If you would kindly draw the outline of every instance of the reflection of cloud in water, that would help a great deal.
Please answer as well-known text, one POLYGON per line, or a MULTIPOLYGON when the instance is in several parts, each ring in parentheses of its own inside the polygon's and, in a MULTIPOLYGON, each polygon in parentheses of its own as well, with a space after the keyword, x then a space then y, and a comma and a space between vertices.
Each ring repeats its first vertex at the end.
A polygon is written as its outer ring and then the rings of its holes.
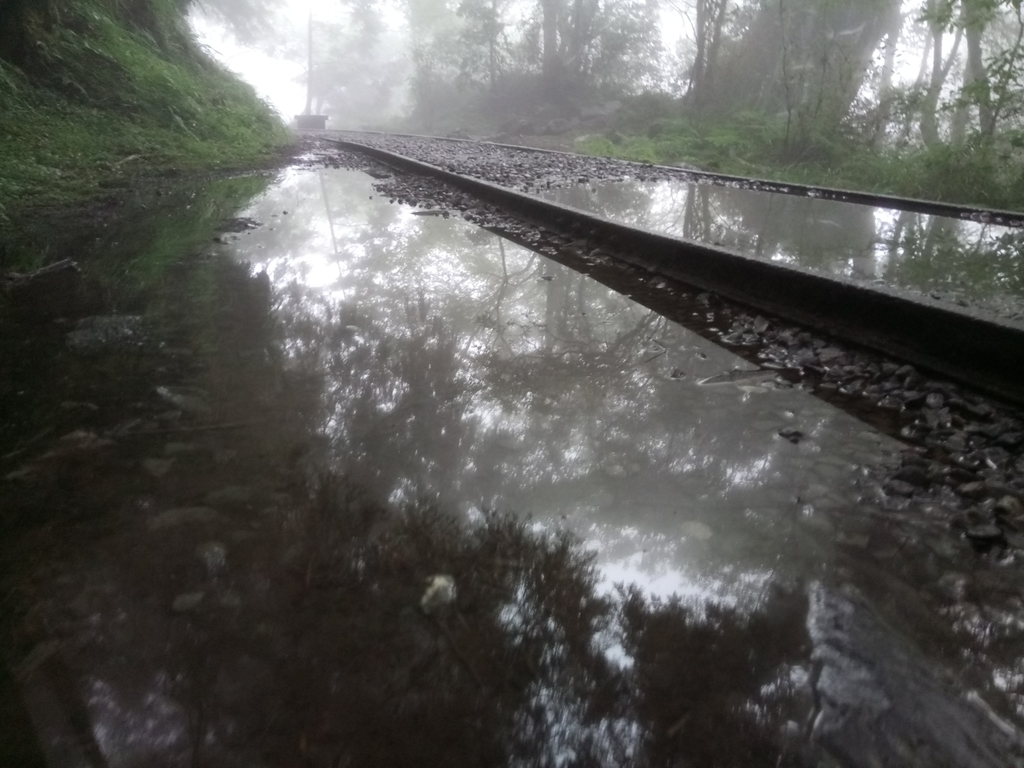
MULTIPOLYGON (((802 492, 823 508, 857 505, 855 464, 876 461, 882 445, 851 418, 793 388, 750 392, 732 384, 701 387, 695 382, 749 364, 596 282, 459 220, 420 216, 368 194, 368 179, 357 172, 326 172, 288 177, 289 217, 236 242, 238 257, 271 269, 287 340, 305 338, 293 351, 296 362, 323 376, 326 410, 322 430, 333 438, 340 467, 377 481, 382 498, 407 501, 423 494, 463 510, 481 506, 522 511, 550 529, 568 528, 599 549, 603 584, 625 579, 639 582, 652 594, 697 596, 729 604, 756 598, 781 554, 799 547, 830 560, 833 543, 817 529, 799 527, 802 492), (795 422, 812 438, 796 447, 777 437, 777 431, 795 422), (329 217, 338 243, 338 256, 330 251, 329 217), (681 381, 668 376, 674 369, 688 374, 681 381), (357 329, 347 337, 338 327, 348 324, 357 329)), ((284 205, 264 198, 247 213, 263 219, 284 205)), ((790 557, 788 567, 800 573, 813 557, 790 557)))

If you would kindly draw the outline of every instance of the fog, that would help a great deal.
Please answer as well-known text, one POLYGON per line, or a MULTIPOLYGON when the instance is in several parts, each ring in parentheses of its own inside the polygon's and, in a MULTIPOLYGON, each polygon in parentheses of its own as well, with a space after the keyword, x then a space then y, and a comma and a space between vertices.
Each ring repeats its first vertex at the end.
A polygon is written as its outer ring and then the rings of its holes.
MULTIPOLYGON (((751 124, 742 141, 767 133, 796 160, 827 152, 830 140, 854 138, 868 146, 900 149, 957 145, 1020 134, 1022 106, 1022 13, 1010 0, 844 0, 826 5, 808 0, 446 0, 355 0, 311 3, 216 0, 193 8, 191 24, 214 55, 249 81, 287 119, 307 110, 329 116, 333 128, 406 128, 442 133, 456 131, 476 135, 588 135, 612 131, 657 133, 659 119, 723 119, 741 116, 751 124), (306 90, 310 37, 312 69, 306 90)), ((1007 140, 1008 151, 1016 151, 1021 141, 1007 140)))

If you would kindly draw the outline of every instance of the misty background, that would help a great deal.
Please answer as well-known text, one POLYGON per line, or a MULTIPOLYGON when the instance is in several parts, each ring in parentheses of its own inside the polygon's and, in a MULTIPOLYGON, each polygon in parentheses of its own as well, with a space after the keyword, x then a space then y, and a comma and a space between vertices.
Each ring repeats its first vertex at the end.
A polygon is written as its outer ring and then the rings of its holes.
POLYGON ((307 22, 312 18, 313 62, 310 87, 312 112, 330 115, 331 128, 405 128, 439 133, 585 135, 599 133, 615 145, 623 135, 679 132, 672 119, 728 122, 733 129, 713 139, 719 144, 764 141, 791 160, 819 159, 851 142, 876 149, 953 148, 998 143, 1004 160, 1017 160, 1022 146, 1022 44, 1024 17, 1018 0, 455 0, 337 0, 311 3, 276 0, 213 0, 193 7, 189 21, 212 52, 251 83, 287 118, 304 110, 306 99, 307 22))

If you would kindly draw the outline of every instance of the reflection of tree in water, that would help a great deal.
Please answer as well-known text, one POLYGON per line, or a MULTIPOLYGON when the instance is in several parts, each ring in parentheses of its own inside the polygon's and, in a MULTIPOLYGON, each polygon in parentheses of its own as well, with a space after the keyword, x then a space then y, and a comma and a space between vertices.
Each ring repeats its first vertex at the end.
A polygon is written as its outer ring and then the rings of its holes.
POLYGON ((636 693, 633 699, 637 718, 647 729, 645 742, 647 765, 677 765, 680 755, 696 766, 786 766, 777 746, 780 725, 801 715, 794 697, 797 686, 788 674, 792 665, 798 664, 809 649, 802 622, 808 608, 805 596, 775 591, 761 611, 742 619, 731 610, 708 604, 705 618, 699 622, 678 600, 648 602, 635 586, 623 591, 620 612, 624 650, 635 660, 631 676, 636 693))
MULTIPOLYGON (((784 469, 775 462, 780 440, 747 441, 735 388, 703 389, 671 378, 670 348, 695 357, 695 340, 670 322, 589 279, 490 234, 451 222, 406 215, 366 238, 359 216, 346 224, 350 247, 335 262, 339 280, 329 291, 303 284, 301 275, 281 274, 276 280, 288 365, 322 405, 321 432, 328 440, 332 464, 364 485, 379 500, 408 500, 429 497, 460 508, 511 505, 553 515, 577 515, 608 544, 620 538, 624 514, 637 509, 657 531, 676 531, 680 520, 695 516, 724 527, 745 509, 777 504, 756 494, 784 469)), ((344 200, 341 189, 331 193, 336 206, 344 200)))
POLYGON ((825 200, 759 192, 722 186, 664 182, 655 184, 619 183, 559 190, 558 199, 576 207, 594 209, 624 223, 672 233, 703 242, 720 244, 750 255, 864 280, 883 279, 890 284, 922 291, 947 291, 979 300, 997 296, 1018 297, 1024 294, 1021 233, 1016 230, 937 216, 889 210, 825 200))
POLYGON ((198 765, 257 758, 280 764, 335 765, 780 765, 780 734, 791 692, 780 682, 803 649, 800 599, 781 599, 765 605, 765 613, 742 619, 725 609, 709 609, 706 620, 697 621, 677 604, 646 603, 635 589, 614 600, 597 596, 592 558, 571 538, 537 536, 515 516, 489 515, 468 526, 426 504, 390 514, 335 476, 323 476, 307 507, 290 515, 283 539, 252 543, 246 569, 270 579, 235 580, 242 606, 234 611, 215 610, 171 622, 155 679, 174 682, 164 688, 188 725, 178 744, 183 761, 198 765), (427 614, 418 605, 429 575, 452 574, 457 588, 455 603, 427 614), (609 659, 609 645, 618 642, 635 664, 622 667, 609 659), (288 567, 275 566, 283 549, 288 567))
POLYGON ((1024 236, 1018 231, 927 215, 902 212, 895 220, 889 238, 890 263, 886 275, 897 284, 917 287, 923 290, 951 291, 973 298, 985 298, 1000 294, 1024 297, 1024 236))

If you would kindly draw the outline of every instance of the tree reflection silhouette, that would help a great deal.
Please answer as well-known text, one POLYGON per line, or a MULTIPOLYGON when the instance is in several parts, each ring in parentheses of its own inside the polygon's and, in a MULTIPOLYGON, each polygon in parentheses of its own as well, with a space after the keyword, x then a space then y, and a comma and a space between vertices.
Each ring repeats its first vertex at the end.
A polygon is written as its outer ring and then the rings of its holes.
MULTIPOLYGON (((469 525, 429 504, 414 504, 390 513, 344 479, 325 474, 314 489, 308 506, 292 514, 285 536, 247 567, 274 574, 273 553, 300 546, 291 566, 258 593, 242 591, 240 608, 232 612, 210 611, 171 625, 163 660, 178 660, 155 677, 175 681, 170 689, 187 720, 191 764, 225 764, 248 756, 281 764, 334 765, 581 765, 778 765, 786 750, 779 733, 795 701, 787 685, 777 686, 805 650, 800 612, 807 609, 802 598, 782 597, 767 604, 763 615, 741 618, 728 609, 710 609, 701 622, 676 603, 649 602, 635 589, 614 598, 598 596, 593 557, 569 536, 538 536, 517 516, 490 513, 469 525), (447 609, 426 616, 418 605, 429 575, 452 574, 457 598, 447 609), (618 643, 635 662, 624 666, 608 656, 610 644, 618 643)), ((146 619, 137 608, 132 620, 146 619)))
POLYGON ((757 257, 868 281, 881 279, 888 284, 922 292, 947 291, 952 297, 992 303, 998 310, 1014 312, 1023 292, 1024 237, 1019 230, 970 221, 730 187, 666 181, 657 183, 619 182, 568 188, 548 193, 558 201, 637 226, 723 246, 757 257))

